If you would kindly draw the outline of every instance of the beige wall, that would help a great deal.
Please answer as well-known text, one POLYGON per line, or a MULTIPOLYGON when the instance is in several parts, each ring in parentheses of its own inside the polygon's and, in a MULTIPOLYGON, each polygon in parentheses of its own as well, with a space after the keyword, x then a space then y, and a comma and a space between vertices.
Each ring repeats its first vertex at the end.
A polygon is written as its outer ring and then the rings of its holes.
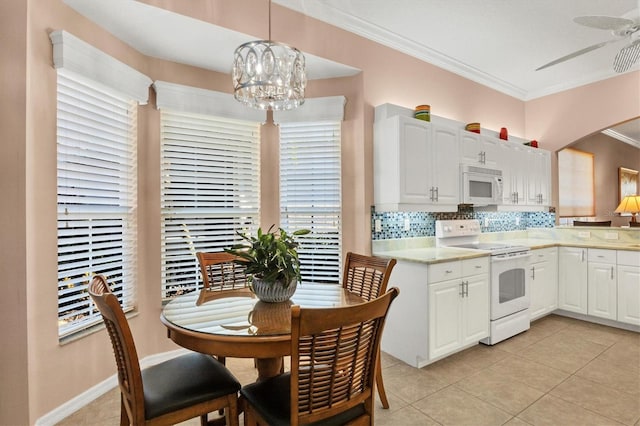
POLYGON ((27 34, 24 29, 27 16, 27 3, 2 1, 0 5, 0 91, 0 144, 2 151, 0 158, 0 293, 0 322, 3 326, 5 340, 0 351, 0 376, 3 382, 0 386, 0 424, 26 424, 29 418, 26 408, 29 395, 29 382, 27 356, 28 352, 26 268, 27 261, 26 234, 26 197, 27 173, 25 159, 27 155, 25 141, 27 130, 26 120, 27 86, 27 34))
POLYGON ((600 133, 585 137, 570 146, 571 148, 592 153, 594 157, 596 220, 612 220, 612 226, 628 225, 629 217, 621 217, 613 212, 619 203, 618 186, 618 167, 624 167, 640 171, 640 149, 639 149, 600 133))
MULTIPOLYGON (((61 0, 0 1, 0 34, 3 45, 0 64, 2 139, 3 154, 0 160, 0 197, 5 207, 0 213, 2 229, 0 272, 3 293, 1 314, 13 343, 1 348, 3 381, 0 385, 0 424, 29 424, 113 374, 115 370, 111 350, 104 330, 61 346, 57 337, 56 168, 55 104, 56 78, 48 35, 51 30, 64 29, 153 78, 166 81, 229 92, 231 79, 226 75, 145 57, 67 7, 61 0)), ((372 139, 373 107, 386 101, 408 107, 429 102, 433 113, 465 122, 478 121, 488 128, 508 127, 510 134, 546 141, 564 140, 568 143, 594 131, 584 114, 570 114, 562 109, 586 99, 593 102, 609 93, 618 96, 637 81, 638 73, 598 84, 594 100, 588 86, 578 92, 585 94, 577 99, 572 92, 534 101, 533 106, 372 42, 274 5, 273 37, 311 53, 362 69, 362 73, 354 77, 310 82, 308 97, 344 94, 347 99, 343 129, 343 202, 344 250, 370 252, 370 207, 373 198, 372 139), (567 135, 566 128, 576 129, 567 135)), ((138 315, 130 321, 141 357, 177 348, 167 338, 159 319, 160 309, 159 117, 151 90, 149 104, 139 108, 139 250, 138 315)), ((149 3, 263 38, 266 33, 265 13, 250 0, 143 0, 149 3)), ((262 220, 277 221, 277 151, 265 144, 273 141, 273 129, 266 129, 267 137, 262 151, 263 187, 262 220)), ((598 116, 601 127, 639 115, 636 103, 622 101, 618 108, 603 109, 598 116)))

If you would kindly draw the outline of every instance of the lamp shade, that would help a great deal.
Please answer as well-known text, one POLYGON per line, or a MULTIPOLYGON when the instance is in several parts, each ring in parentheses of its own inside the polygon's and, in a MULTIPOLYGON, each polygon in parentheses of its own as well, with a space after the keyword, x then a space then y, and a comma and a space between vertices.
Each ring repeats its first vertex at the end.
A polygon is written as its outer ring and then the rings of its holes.
POLYGON ((635 214, 640 212, 640 195, 631 195, 629 196, 625 196, 615 211, 617 213, 631 213, 632 217, 632 222, 635 222, 635 214))

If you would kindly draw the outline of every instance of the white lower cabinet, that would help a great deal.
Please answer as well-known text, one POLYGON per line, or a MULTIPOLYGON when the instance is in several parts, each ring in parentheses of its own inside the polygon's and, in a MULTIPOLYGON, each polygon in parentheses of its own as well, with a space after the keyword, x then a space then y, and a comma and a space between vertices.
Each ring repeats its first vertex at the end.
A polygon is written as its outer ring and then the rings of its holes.
POLYGON ((554 311, 558 306, 558 255, 556 246, 549 248, 537 249, 531 251, 530 270, 530 285, 531 305, 529 310, 531 320, 537 319, 554 311))
MULTIPOLYGON (((429 359, 435 359, 454 352, 460 349, 478 342, 489 335, 489 291, 488 274, 482 273, 474 275, 464 275, 459 278, 437 282, 429 281, 428 287, 429 305, 429 359)), ((484 258, 438 264, 433 266, 445 271, 470 270, 488 271, 488 260, 484 258)), ((438 275, 442 278, 442 274, 435 272, 429 276, 438 275)))
POLYGON ((394 300, 386 319, 381 345, 382 350, 412 366, 421 368, 440 358, 459 351, 480 341, 489 335, 489 257, 469 259, 431 264, 399 260, 391 274, 390 285, 399 287, 401 296, 394 300))
POLYGON ((621 322, 640 326, 640 252, 624 251, 617 251, 617 258, 618 277, 617 286, 617 320, 621 322))
POLYGON ((588 298, 587 283, 588 274, 587 263, 587 249, 575 247, 560 247, 558 257, 558 308, 568 311, 579 313, 586 314, 588 309, 587 302, 588 298))
POLYGON ((588 251, 588 305, 587 314, 593 316, 614 320, 617 320, 617 283, 616 250, 590 249, 588 251))

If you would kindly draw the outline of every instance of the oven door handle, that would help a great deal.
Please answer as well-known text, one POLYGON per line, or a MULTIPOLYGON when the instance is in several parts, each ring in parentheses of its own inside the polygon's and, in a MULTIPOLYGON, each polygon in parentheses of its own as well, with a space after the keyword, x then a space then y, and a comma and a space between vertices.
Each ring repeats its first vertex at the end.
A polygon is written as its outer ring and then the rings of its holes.
POLYGON ((514 260, 531 257, 531 253, 529 252, 525 252, 527 253, 524 253, 512 256, 506 255, 500 255, 492 256, 491 259, 492 262, 501 262, 505 261, 514 260))

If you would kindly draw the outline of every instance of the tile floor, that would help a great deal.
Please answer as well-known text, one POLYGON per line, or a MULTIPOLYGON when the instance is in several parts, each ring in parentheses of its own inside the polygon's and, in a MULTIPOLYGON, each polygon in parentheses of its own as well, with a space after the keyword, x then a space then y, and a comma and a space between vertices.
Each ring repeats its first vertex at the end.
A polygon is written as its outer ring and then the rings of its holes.
MULTIPOLYGON (((377 403, 374 424, 399 426, 420 425, 506 425, 510 426, 529 425, 621 425, 640 426, 640 334, 552 315, 533 322, 530 330, 491 347, 478 345, 421 369, 411 367, 383 353, 383 375, 391 409, 385 410, 377 403)), ((62 426, 75 425, 119 425, 119 393, 114 389, 58 424, 62 426)), ((256 379, 252 360, 228 359, 226 363, 243 384, 256 379)), ((198 421, 192 420, 182 425, 198 425, 198 421)))

